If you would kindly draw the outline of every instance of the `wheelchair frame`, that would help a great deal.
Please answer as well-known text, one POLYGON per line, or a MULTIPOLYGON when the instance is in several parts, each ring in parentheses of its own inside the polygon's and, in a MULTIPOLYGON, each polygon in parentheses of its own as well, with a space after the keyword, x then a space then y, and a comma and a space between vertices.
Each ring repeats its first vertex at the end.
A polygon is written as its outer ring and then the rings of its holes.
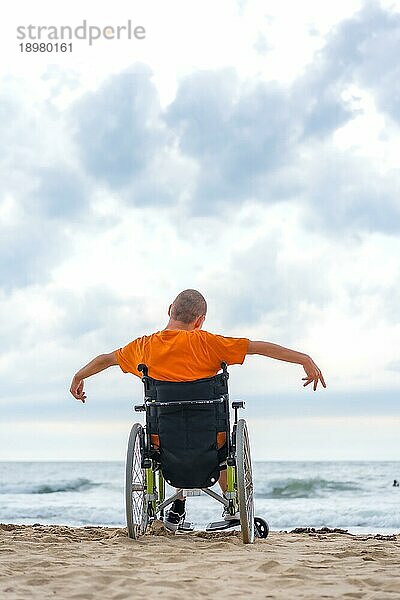
MULTIPOLYGON (((156 453, 153 448, 148 423, 148 413, 150 406, 164 405, 169 403, 158 402, 148 396, 149 382, 147 366, 140 364, 137 369, 143 373, 142 379, 145 391, 144 404, 134 406, 135 412, 146 412, 146 426, 136 423, 132 426, 129 438, 127 452, 125 493, 128 536, 135 539, 144 534, 149 524, 159 515, 163 518, 165 508, 182 495, 192 495, 189 490, 199 490, 199 488, 181 488, 168 498, 165 497, 165 481, 156 453)), ((254 517, 254 505, 252 472, 250 448, 246 422, 243 418, 238 420, 238 411, 246 404, 242 401, 231 402, 234 413, 234 423, 231 431, 229 412, 229 393, 224 393, 220 398, 211 400, 184 400, 174 401, 173 405, 206 404, 224 402, 228 418, 226 442, 227 446, 226 468, 227 472, 227 491, 222 495, 209 488, 200 488, 200 490, 225 506, 230 515, 235 515, 239 509, 242 538, 244 543, 253 543, 255 534, 262 538, 268 536, 268 524, 262 519, 254 517)), ((227 382, 229 376, 226 363, 222 362, 222 378, 227 382)))

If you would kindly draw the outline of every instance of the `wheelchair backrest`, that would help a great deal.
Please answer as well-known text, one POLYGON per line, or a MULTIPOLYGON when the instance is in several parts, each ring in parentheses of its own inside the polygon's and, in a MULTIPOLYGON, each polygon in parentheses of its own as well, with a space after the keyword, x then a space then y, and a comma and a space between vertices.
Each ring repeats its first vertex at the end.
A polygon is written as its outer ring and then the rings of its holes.
POLYGON ((223 364, 223 372, 213 377, 186 382, 173 382, 156 380, 148 376, 145 365, 140 365, 142 372, 146 373, 142 379, 145 389, 146 425, 148 440, 154 459, 159 461, 165 479, 172 485, 179 488, 199 488, 212 486, 219 479, 220 463, 225 460, 229 449, 230 437, 228 381, 229 374, 223 364))

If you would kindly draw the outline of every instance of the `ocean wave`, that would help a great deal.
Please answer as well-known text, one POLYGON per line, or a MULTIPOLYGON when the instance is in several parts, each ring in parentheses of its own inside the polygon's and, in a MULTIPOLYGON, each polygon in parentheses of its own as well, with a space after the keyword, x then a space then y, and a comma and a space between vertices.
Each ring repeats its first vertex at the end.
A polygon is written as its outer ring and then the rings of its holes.
POLYGON ((256 503, 255 513, 266 519, 271 527, 277 529, 291 529, 295 527, 329 527, 350 528, 391 529, 400 529, 400 511, 393 511, 393 507, 386 505, 380 507, 348 506, 345 501, 335 505, 330 500, 319 503, 318 501, 301 505, 292 503, 283 510, 279 503, 272 503, 267 500, 258 499, 256 503))
POLYGON ((0 484, 0 494, 47 494, 67 492, 79 492, 88 490, 101 484, 93 482, 85 478, 71 479, 73 480, 45 483, 34 483, 30 484, 25 482, 10 484, 0 484))
POLYGON ((362 488, 353 482, 345 481, 334 481, 316 477, 317 478, 299 479, 294 478, 283 480, 272 480, 257 487, 255 497, 260 498, 273 498, 277 499, 294 498, 308 498, 319 497, 328 493, 343 492, 351 491, 350 492, 358 491, 362 488))

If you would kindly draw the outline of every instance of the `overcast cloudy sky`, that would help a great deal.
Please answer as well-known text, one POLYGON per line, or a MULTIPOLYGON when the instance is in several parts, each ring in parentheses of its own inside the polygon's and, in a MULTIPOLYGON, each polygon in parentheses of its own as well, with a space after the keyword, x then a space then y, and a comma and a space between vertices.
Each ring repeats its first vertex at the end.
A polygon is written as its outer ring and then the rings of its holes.
POLYGON ((136 418, 131 406, 142 396, 142 382, 115 367, 87 382, 88 404, 77 403, 67 392, 73 373, 95 355, 118 348, 138 336, 164 327, 169 303, 180 290, 191 286, 202 291, 209 300, 207 330, 272 341, 310 354, 323 371, 328 387, 315 392, 302 386, 302 367, 249 356, 242 367, 231 367, 231 397, 246 399, 255 459, 400 459, 400 311, 400 2, 223 0, 219 2, 113 2, 112 7, 94 9, 84 2, 73 8, 41 0, 33 6, 21 0, 0 28, 3 43, 0 88, 0 290, 1 342, 0 459, 123 459, 130 425, 136 418), (14 30, 19 25, 79 25, 85 19, 96 25, 123 25, 127 19, 146 28, 146 40, 76 42, 70 56, 20 53, 14 30))

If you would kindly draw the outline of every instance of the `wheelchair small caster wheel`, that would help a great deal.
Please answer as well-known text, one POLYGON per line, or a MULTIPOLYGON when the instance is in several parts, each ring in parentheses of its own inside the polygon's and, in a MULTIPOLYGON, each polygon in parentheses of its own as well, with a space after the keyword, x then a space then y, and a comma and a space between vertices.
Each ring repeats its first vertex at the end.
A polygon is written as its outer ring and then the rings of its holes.
POLYGON ((255 533, 256 537, 263 538, 267 538, 267 537, 269 533, 269 528, 268 524, 265 520, 260 517, 255 517, 254 520, 255 533))

